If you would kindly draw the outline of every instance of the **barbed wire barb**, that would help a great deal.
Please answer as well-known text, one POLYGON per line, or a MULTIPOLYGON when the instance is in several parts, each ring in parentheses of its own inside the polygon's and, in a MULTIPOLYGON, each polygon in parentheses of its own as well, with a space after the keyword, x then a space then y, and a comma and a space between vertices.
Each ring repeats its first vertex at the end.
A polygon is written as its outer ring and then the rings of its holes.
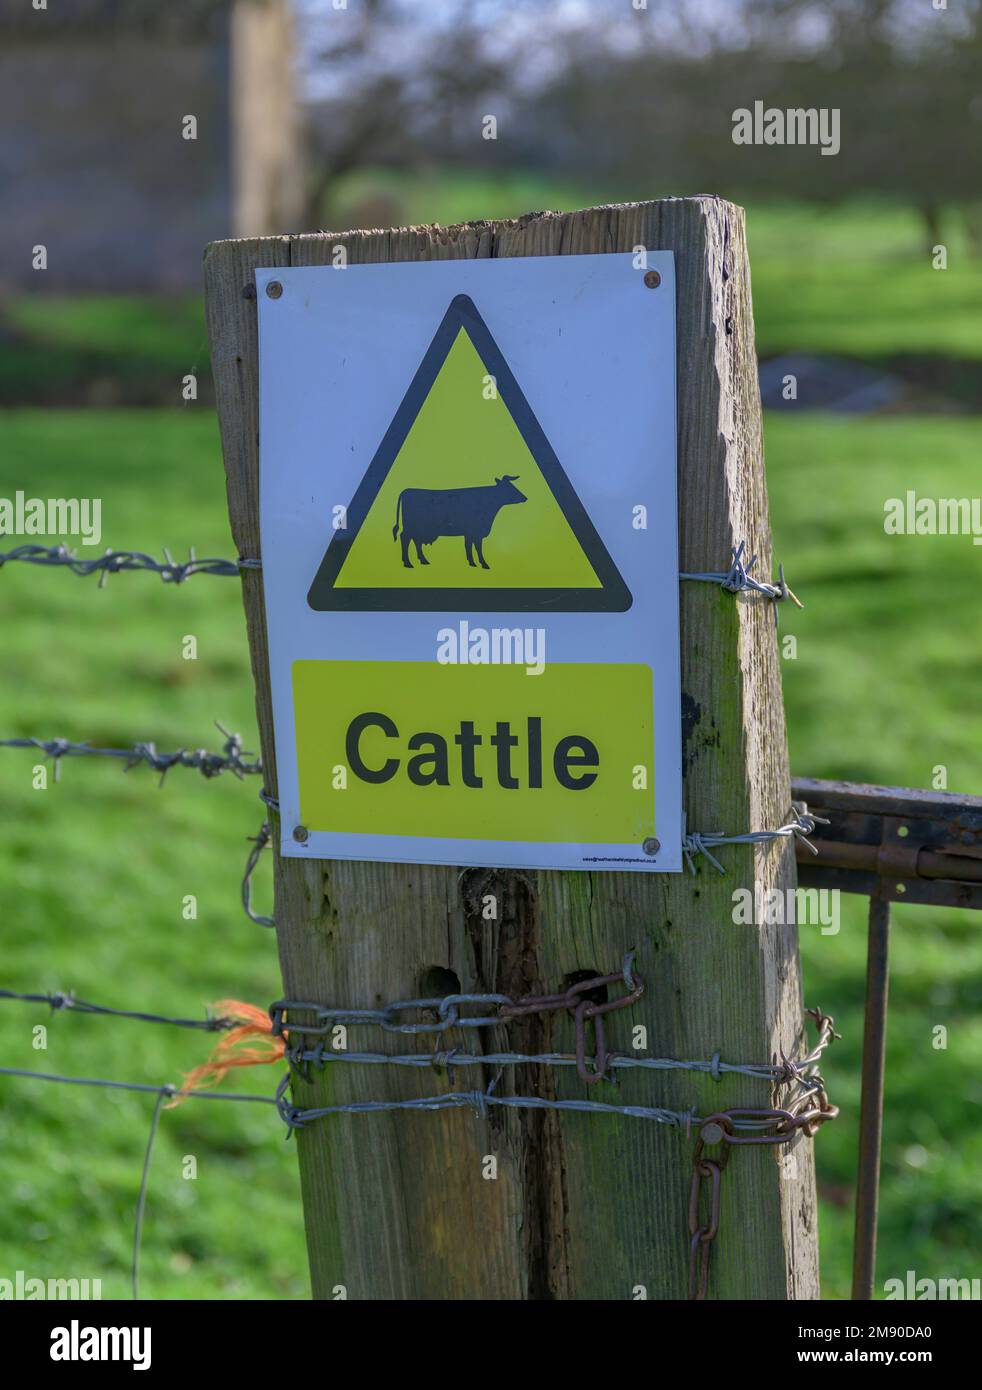
POLYGON ((252 906, 252 877, 259 860, 271 839, 271 824, 265 821, 256 836, 249 839, 252 846, 247 861, 241 884, 241 900, 245 912, 251 921, 266 928, 275 928, 275 921, 273 917, 256 913, 252 906))
POLYGON ((692 581, 714 583, 728 593, 737 594, 744 592, 758 593, 776 604, 790 599, 800 610, 804 606, 787 584, 782 563, 778 568, 779 579, 777 584, 757 579, 750 574, 759 557, 754 553, 745 561, 746 542, 742 541, 731 550, 732 558, 729 569, 725 572, 679 572, 680 581, 692 581))
POLYGON ((0 747, 37 749, 55 763, 55 781, 60 780, 60 762, 65 757, 104 757, 123 760, 125 773, 144 764, 161 773, 161 786, 167 773, 174 767, 179 766, 199 770, 207 780, 229 770, 240 780, 249 775, 261 775, 263 770, 261 758, 245 750, 241 736, 226 729, 219 721, 216 726, 224 737, 222 753, 213 753, 204 748, 192 749, 182 748, 170 753, 158 752, 155 741, 149 740, 135 743, 130 749, 94 747, 90 742, 76 742, 63 738, 44 739, 29 737, 0 739, 0 747))
POLYGON ((758 844, 782 838, 800 840, 815 856, 819 852, 808 838, 818 824, 829 824, 828 820, 795 805, 791 809, 792 821, 774 830, 751 831, 735 835, 728 835, 717 832, 687 832, 683 822, 682 852, 691 873, 696 874, 695 859, 700 855, 706 857, 719 873, 725 874, 725 867, 712 852, 714 848, 727 844, 758 844))
POLYGON ((113 1017, 143 1022, 211 1032, 226 1031, 236 1026, 235 1020, 224 1016, 207 1015, 204 1019, 179 1018, 146 1012, 113 1008, 77 998, 69 991, 39 992, 20 992, 0 988, 0 1001, 46 1004, 53 1012, 73 1012, 79 1014, 113 1017))
POLYGON ((103 589, 110 574, 134 571, 145 571, 158 574, 164 583, 181 584, 194 575, 207 574, 222 577, 239 577, 243 571, 261 569, 261 563, 258 559, 240 558, 234 561, 212 557, 199 560, 194 547, 189 547, 189 559, 185 562, 176 561, 168 547, 163 547, 164 563, 160 562, 145 552, 107 549, 101 555, 89 559, 81 557, 74 550, 63 544, 47 547, 35 544, 25 544, 5 553, 0 551, 0 570, 6 563, 19 562, 45 567, 65 568, 80 578, 99 573, 98 587, 103 589))

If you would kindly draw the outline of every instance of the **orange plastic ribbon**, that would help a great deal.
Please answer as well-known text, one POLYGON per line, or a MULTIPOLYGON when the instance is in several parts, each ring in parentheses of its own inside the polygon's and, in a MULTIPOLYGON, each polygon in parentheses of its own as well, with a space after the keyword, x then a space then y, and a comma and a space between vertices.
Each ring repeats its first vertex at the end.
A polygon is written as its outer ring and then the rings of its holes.
POLYGON ((175 1108, 192 1090, 209 1088, 219 1084, 231 1068, 276 1063, 283 1059, 285 1048, 284 1038, 272 1035, 272 1022, 267 1011, 246 1002, 235 1000, 221 1000, 213 1006, 219 1016, 240 1020, 240 1025, 224 1033, 213 1049, 207 1061, 186 1075, 182 1086, 175 1097, 165 1108, 175 1108))

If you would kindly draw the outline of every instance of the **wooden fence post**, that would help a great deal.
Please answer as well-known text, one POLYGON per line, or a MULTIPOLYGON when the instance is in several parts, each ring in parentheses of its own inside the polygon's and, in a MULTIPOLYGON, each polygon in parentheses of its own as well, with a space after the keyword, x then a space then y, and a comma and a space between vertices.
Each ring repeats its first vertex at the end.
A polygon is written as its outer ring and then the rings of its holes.
MULTIPOLYGON (((733 890, 795 885, 794 848, 784 840, 721 849, 725 877, 702 860, 697 876, 499 871, 349 862, 275 861, 275 913, 285 995, 361 1008, 446 988, 454 975, 464 991, 552 992, 574 971, 611 972, 631 946, 649 987, 637 1005, 608 1019, 608 1045, 627 1051, 635 1023, 646 1025, 651 1056, 772 1062, 801 1048, 803 1036, 796 927, 734 925, 733 890), (484 921, 480 905, 487 892, 498 898, 498 920, 484 921)), ((467 1110, 332 1116, 296 1134, 314 1297, 413 1299, 674 1299, 686 1297, 693 1138, 643 1119, 498 1108, 480 1119, 467 1110), (486 1178, 485 1155, 497 1158, 497 1178, 486 1178)), ((462 225, 218 242, 205 252, 206 299, 233 534, 240 556, 259 556, 256 270, 260 266, 324 264, 342 244, 349 263, 627 251, 637 246, 674 251, 677 275, 680 569, 723 570, 740 539, 759 555, 757 574, 770 576, 771 561, 749 273, 742 210, 714 197, 695 197, 462 225)), ((690 829, 734 833, 783 825, 789 813, 790 789, 773 605, 750 594, 734 597, 707 583, 684 583, 681 590, 685 805, 690 829)), ((720 1231, 712 1248, 710 1298, 815 1298, 818 1293, 814 1174, 810 1143, 800 1135, 793 1146, 737 1148, 724 1174, 720 1231)), ((772 1103, 766 1083, 741 1075, 629 1070, 604 1097, 612 1102, 710 1110, 772 1103)), ((294 1092, 300 1106, 427 1095, 449 1086, 443 1073, 352 1065, 328 1067, 294 1092)), ((262 579, 254 570, 242 577, 268 789, 276 787, 262 579)), ((569 1050, 571 1021, 554 1015, 518 1022, 488 1037, 488 1046, 569 1050)), ((579 1095, 576 1075, 531 1067, 500 1077, 502 1093, 579 1095)), ((363 1045, 393 1051, 390 1034, 363 1045)))

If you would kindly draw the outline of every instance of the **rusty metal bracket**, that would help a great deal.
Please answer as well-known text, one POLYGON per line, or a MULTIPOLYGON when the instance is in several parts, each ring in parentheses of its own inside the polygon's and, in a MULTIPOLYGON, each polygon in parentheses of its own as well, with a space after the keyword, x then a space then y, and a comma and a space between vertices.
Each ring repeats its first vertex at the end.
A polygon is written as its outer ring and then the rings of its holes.
POLYGON ((811 837, 817 856, 798 846, 799 883, 804 887, 829 888, 894 901, 982 910, 982 798, 946 793, 811 779, 794 779, 791 795, 830 823, 817 825, 811 837))

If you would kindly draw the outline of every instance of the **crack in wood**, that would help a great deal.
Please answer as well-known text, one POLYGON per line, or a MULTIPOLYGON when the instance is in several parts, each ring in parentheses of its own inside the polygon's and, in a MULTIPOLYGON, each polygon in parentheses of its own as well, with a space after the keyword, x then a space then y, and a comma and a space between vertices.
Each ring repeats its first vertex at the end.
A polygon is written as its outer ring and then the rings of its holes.
MULTIPOLYGON (((528 1300, 548 1300, 566 1297, 569 1284, 563 1142, 557 1111, 492 1112, 499 1140, 507 1146, 520 1175, 521 1214, 519 1220, 528 1300)), ((473 955, 476 990, 506 994, 513 999, 558 989, 560 984, 542 980, 536 886, 530 874, 489 870, 468 870, 460 876, 461 899, 473 955), (494 948, 490 950, 487 930, 490 910, 496 927, 494 948)), ((483 1048, 538 1053, 552 1049, 553 1015, 546 1013, 513 1019, 481 1037, 483 1048)), ((529 1064, 486 1077, 503 1093, 556 1097, 550 1068, 529 1064)))

